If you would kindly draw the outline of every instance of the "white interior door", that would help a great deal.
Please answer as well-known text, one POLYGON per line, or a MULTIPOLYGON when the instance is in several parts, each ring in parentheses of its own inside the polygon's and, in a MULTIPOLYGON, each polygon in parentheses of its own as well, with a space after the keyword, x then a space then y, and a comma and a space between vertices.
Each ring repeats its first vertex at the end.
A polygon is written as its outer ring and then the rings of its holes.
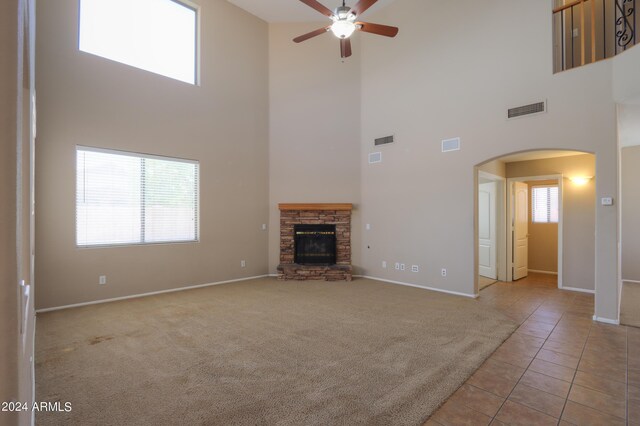
POLYGON ((513 198, 514 202, 513 209, 513 279, 516 280, 526 277, 528 274, 528 207, 529 209, 528 185, 523 182, 514 182, 513 191, 513 198))
POLYGON ((479 275, 493 279, 497 279, 497 265, 496 261, 497 255, 497 231, 496 227, 497 201, 497 183, 493 182, 479 184, 478 197, 478 230, 479 244, 478 259, 479 275))

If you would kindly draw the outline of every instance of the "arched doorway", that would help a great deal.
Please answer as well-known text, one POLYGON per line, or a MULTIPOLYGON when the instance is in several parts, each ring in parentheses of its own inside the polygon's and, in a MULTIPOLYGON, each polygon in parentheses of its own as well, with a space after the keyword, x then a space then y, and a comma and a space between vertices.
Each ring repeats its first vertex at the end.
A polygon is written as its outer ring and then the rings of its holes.
POLYGON ((534 274, 549 282, 554 282, 562 289, 594 293, 595 283, 595 155, 586 152, 561 150, 537 150, 509 154, 491 159, 475 166, 475 220, 474 260, 475 264, 475 290, 478 295, 480 290, 496 281, 512 282, 534 274))

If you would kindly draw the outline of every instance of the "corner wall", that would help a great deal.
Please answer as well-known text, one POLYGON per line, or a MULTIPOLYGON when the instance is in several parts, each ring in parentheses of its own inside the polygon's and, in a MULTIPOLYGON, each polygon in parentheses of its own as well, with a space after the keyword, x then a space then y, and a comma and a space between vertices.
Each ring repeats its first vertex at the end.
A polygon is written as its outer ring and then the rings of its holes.
POLYGON ((357 39, 353 45, 353 56, 343 62, 340 58, 339 40, 329 32, 299 44, 292 42, 293 38, 322 26, 325 22, 314 24, 270 24, 269 62, 270 92, 269 214, 270 218, 269 247, 269 273, 274 274, 279 263, 280 235, 279 203, 354 203, 352 222, 352 262, 355 274, 359 273, 361 264, 360 229, 360 126, 361 97, 360 82, 362 53, 357 39))
MULTIPOLYGON (((18 0, 0 2, 0 67, 0 201, 0 275, 0 335, 2 339, 0 346, 0 401, 18 400, 18 352, 19 315, 18 308, 18 286, 16 216, 17 163, 18 113, 18 49, 21 48, 18 37, 18 0)), ((0 424, 5 425, 16 424, 18 416, 14 413, 0 412, 0 424)))
POLYGON ((194 86, 79 51, 77 47, 78 0, 58 0, 38 2, 37 84, 39 93, 37 163, 37 197, 36 274, 38 278, 37 308, 46 308, 267 274, 267 232, 260 229, 268 221, 268 29, 266 23, 223 0, 195 0, 201 7, 201 86, 194 86), (75 247, 75 148, 77 144, 200 160, 200 242, 191 244, 169 244, 88 249, 75 247), (107 285, 98 286, 98 275, 107 275, 107 285), (246 268, 240 268, 240 260, 247 260, 246 268))
POLYGON ((621 194, 622 198, 621 217, 622 222, 621 226, 622 230, 622 274, 621 279, 636 282, 640 282, 640 264, 638 260, 640 256, 640 169, 640 146, 629 146, 621 148, 621 194))
MULTIPOLYGON (((30 113, 30 99, 32 92, 33 53, 32 44, 34 3, 30 0, 11 0, 0 4, 0 55, 3 59, 0 63, 0 176, 0 231, 0 335, 2 339, 0 345, 0 402, 20 401, 30 405, 33 401, 33 343, 35 315, 33 309, 33 298, 23 297, 23 289, 33 287, 30 252, 31 223, 30 218, 31 170, 30 166, 31 138, 30 128, 33 123, 30 113), (27 286, 21 286, 23 280, 27 286)), ((0 425, 30 425, 34 414, 28 410, 20 412, 0 412, 0 425)))

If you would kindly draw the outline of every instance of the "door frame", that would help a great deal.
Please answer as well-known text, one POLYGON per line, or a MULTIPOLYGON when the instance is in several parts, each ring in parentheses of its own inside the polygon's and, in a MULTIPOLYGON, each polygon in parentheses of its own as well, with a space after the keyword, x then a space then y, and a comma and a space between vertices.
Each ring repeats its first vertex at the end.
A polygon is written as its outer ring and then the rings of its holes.
MULTIPOLYGON (((507 281, 507 275, 508 264, 507 253, 507 218, 505 213, 507 209, 507 195, 506 197, 507 182, 506 178, 501 176, 495 175, 478 169, 477 174, 476 195, 480 184, 480 178, 487 179, 496 183, 497 191, 496 228, 497 232, 496 237, 496 251, 497 255, 496 259, 497 281, 507 281)), ((476 227, 475 237, 476 243, 476 254, 477 252, 479 243, 478 238, 479 228, 476 227)), ((475 270, 476 280, 479 273, 479 264, 476 260, 475 270)), ((478 217, 478 204, 476 201, 476 218, 478 217)))
POLYGON ((553 174, 549 175, 529 176, 524 177, 510 178, 506 178, 507 192, 506 214, 507 218, 506 224, 507 244, 507 282, 513 282, 513 210, 512 206, 513 198, 513 182, 528 182, 556 180, 558 184, 559 211, 558 226, 558 267, 557 280, 559 289, 563 288, 563 190, 564 176, 561 174, 553 174))

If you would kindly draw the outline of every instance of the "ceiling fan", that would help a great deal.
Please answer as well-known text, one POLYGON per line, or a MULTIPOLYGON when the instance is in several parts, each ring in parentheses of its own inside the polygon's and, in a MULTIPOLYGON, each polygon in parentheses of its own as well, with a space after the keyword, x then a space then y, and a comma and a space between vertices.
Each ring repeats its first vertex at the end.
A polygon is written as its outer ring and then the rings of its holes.
POLYGON ((359 0, 353 8, 346 6, 343 0, 342 5, 332 11, 315 0, 299 0, 302 2, 333 20, 333 24, 316 30, 293 39, 294 42, 299 43, 332 30, 336 37, 340 38, 341 57, 345 58, 352 55, 351 42, 349 37, 356 31, 361 31, 389 37, 395 37, 400 29, 396 27, 357 21, 356 20, 359 16, 376 3, 379 0, 359 0))

